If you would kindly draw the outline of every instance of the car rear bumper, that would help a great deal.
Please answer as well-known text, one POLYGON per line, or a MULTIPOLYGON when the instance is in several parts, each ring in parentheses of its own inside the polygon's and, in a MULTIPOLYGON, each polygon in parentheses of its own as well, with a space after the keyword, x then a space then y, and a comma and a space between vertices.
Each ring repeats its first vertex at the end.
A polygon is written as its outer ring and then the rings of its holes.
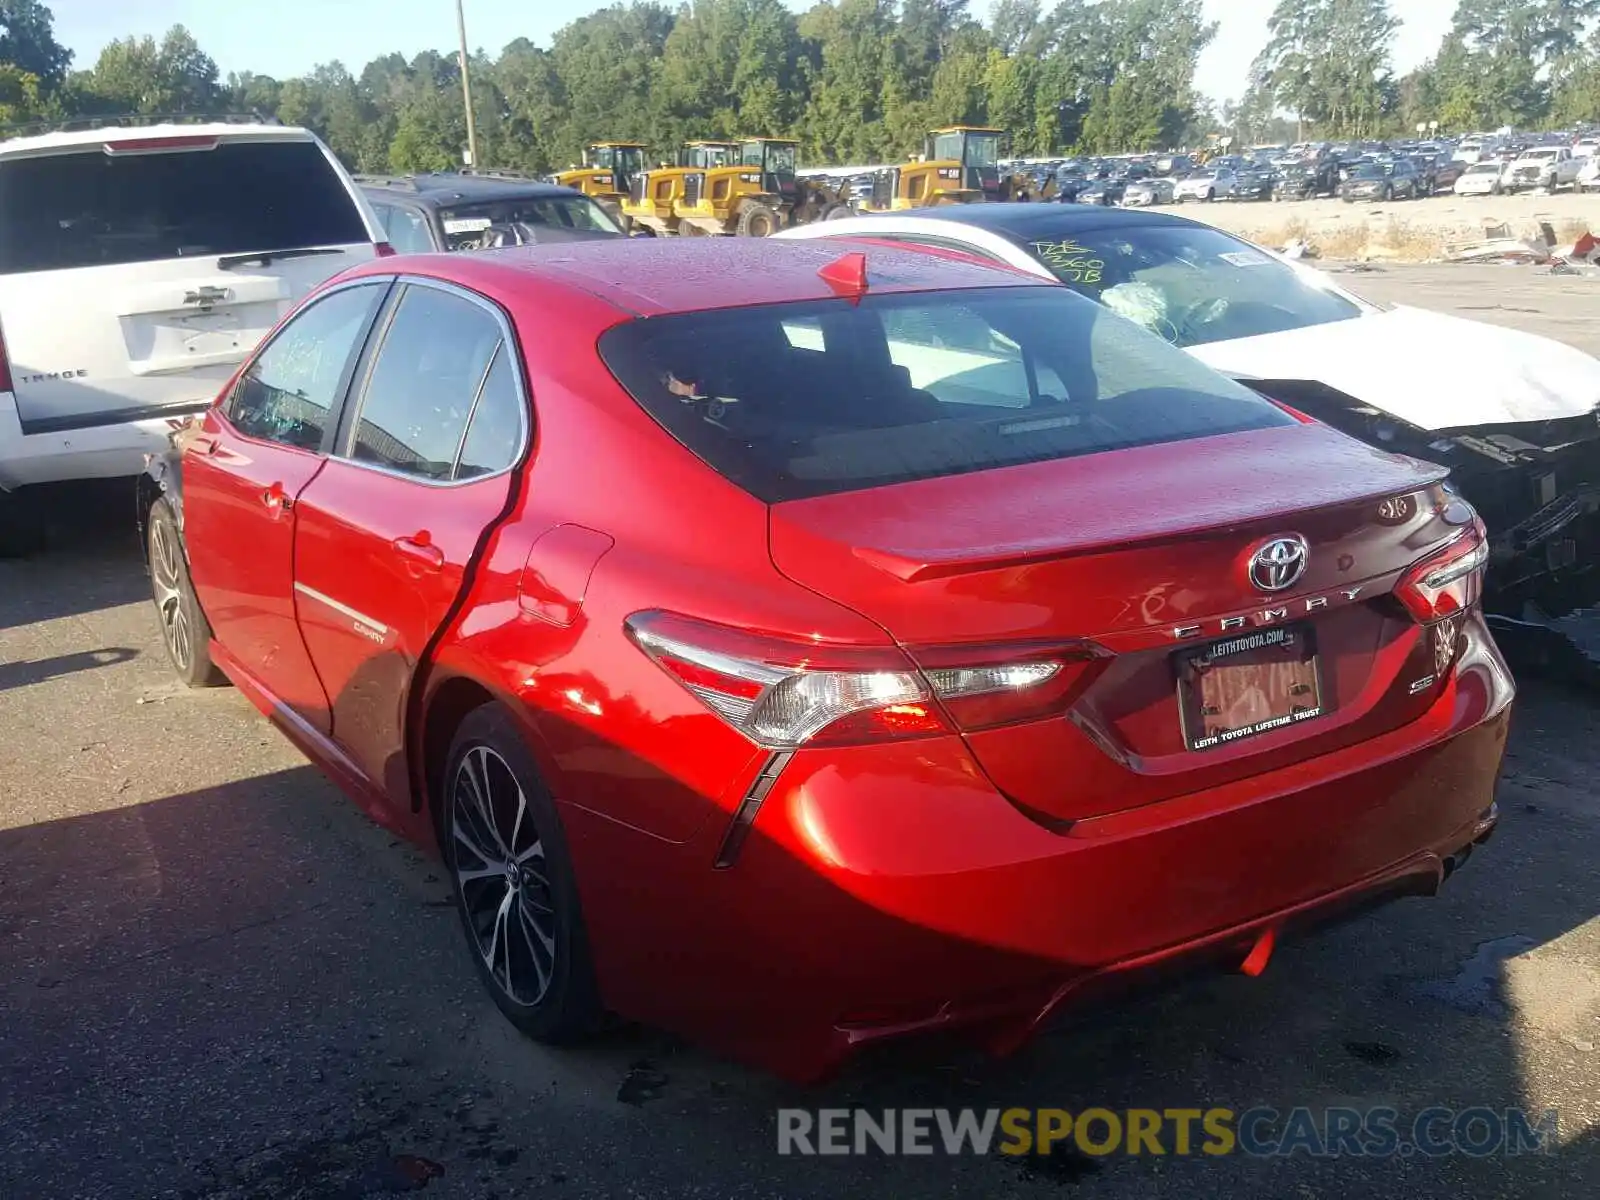
POLYGON ((166 451, 171 427, 167 417, 104 424, 57 432, 25 434, 13 394, 0 391, 0 490, 11 490, 32 484, 138 475, 145 470, 145 454, 166 451))
POLYGON ((1473 620, 1461 672, 1426 719, 1355 748, 1223 788, 1052 829, 1029 818, 995 792, 955 738, 796 754, 783 766, 732 866, 711 869, 729 822, 709 821, 705 836, 680 848, 624 846, 589 813, 567 814, 602 991, 611 1007, 793 1078, 822 1077, 868 1043, 932 1030, 960 1028, 1001 1052, 1019 1046, 1061 1009, 1169 970, 1204 963, 1263 966, 1277 937, 1381 900, 1436 891, 1456 860, 1493 830, 1495 785, 1505 745, 1514 685, 1481 621, 1473 620), (604 878, 606 896, 583 885, 604 878))

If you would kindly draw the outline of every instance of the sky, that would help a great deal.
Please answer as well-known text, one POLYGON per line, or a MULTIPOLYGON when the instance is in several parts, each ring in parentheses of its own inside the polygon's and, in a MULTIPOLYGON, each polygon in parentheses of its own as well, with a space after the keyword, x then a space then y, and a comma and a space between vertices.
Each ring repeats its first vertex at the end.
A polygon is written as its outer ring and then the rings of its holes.
MULTIPOLYGON (((130 34, 158 36, 173 24, 184 24, 224 72, 250 70, 283 78, 305 73, 316 64, 337 59, 356 72, 369 60, 396 49, 409 57, 424 49, 450 49, 457 44, 455 0, 275 0, 268 6, 224 0, 47 0, 54 13, 57 39, 75 53, 75 66, 89 68, 107 42, 130 34)), ((1243 91, 1249 66, 1265 39, 1266 22, 1275 0, 1205 0, 1209 17, 1220 22, 1220 32, 1201 60, 1197 82, 1202 92, 1219 99, 1237 99, 1243 91)), ((470 45, 494 52, 521 35, 547 46, 554 30, 601 5, 600 0, 465 0, 470 45)), ((1394 53, 1398 70, 1409 70, 1433 53, 1448 27, 1457 0, 1401 0, 1392 7, 1405 15, 1394 53)), ((973 0, 973 11, 986 15, 989 0, 973 0)), ((786 0, 797 11, 809 6, 811 0, 786 0)))

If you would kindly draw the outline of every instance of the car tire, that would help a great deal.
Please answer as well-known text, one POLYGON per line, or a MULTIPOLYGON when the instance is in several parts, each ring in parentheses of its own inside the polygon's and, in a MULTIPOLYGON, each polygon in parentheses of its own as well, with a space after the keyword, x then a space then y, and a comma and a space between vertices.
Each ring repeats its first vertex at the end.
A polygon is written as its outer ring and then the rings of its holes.
POLYGON ((740 211, 736 228, 737 236, 763 238, 778 232, 782 225, 780 216, 772 207, 764 203, 752 201, 743 205, 740 211))
POLYGON ((1215 192, 1209 190, 1202 193, 1200 198, 1203 203, 1212 203, 1215 199, 1215 192))
POLYGON ((212 631, 195 594, 175 513, 166 499, 157 499, 151 507, 146 520, 146 551, 154 601, 169 663, 180 680, 190 688, 216 687, 228 682, 211 658, 209 648, 212 631))
POLYGON ((439 795, 441 844, 466 942, 478 975, 502 1014, 528 1037, 549 1044, 568 1044, 595 1031, 603 1016, 573 868, 556 806, 510 713, 495 703, 469 712, 454 736, 439 795))
POLYGON ((826 221, 847 219, 857 215, 849 203, 840 202, 824 211, 821 220, 826 221))

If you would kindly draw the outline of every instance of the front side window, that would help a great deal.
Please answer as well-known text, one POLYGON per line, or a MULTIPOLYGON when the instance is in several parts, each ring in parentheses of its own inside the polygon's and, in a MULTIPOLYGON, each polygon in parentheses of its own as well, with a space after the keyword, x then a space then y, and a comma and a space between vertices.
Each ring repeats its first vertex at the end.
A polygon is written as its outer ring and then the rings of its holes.
POLYGON ((349 457, 429 481, 452 480, 473 409, 503 340, 500 323, 483 307, 461 296, 432 287, 412 285, 402 294, 367 377, 353 431, 349 457))
POLYGON ((1290 423, 1282 410, 1127 322, 1060 287, 1018 287, 865 297, 858 305, 841 300, 698 312, 626 322, 602 335, 600 354, 620 383, 664 430, 713 469, 766 503, 1290 423))
POLYGON ((315 301, 294 317, 246 368, 225 410, 228 420, 246 436, 312 451, 320 450, 330 413, 337 401, 349 368, 365 337, 376 309, 387 289, 387 282, 343 288, 315 301))

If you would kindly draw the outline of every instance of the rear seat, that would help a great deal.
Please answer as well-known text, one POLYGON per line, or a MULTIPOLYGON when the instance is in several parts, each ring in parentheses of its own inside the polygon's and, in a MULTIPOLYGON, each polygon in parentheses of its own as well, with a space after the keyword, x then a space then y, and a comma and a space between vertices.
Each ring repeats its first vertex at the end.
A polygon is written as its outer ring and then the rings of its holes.
POLYGON ((745 428, 772 426, 794 434, 936 422, 946 415, 943 405, 927 392, 912 388, 908 370, 890 364, 879 370, 865 370, 829 361, 828 356, 814 351, 790 350, 775 362, 768 355, 761 364, 734 364, 733 377, 739 386, 734 391, 749 408, 741 416, 745 428))

